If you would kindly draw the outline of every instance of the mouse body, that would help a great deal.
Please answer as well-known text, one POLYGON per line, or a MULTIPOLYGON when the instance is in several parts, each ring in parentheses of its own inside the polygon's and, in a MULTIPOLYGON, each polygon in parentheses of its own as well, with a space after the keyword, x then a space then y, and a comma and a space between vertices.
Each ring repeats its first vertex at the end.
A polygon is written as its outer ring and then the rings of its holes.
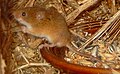
POLYGON ((26 8, 20 9, 15 11, 13 14, 16 20, 25 26, 23 30, 26 33, 28 33, 38 37, 43 37, 47 39, 50 43, 54 44, 54 45, 59 47, 66 46, 67 42, 68 44, 70 40, 71 42, 71 36, 69 31, 64 17, 59 13, 58 13, 56 9, 52 7, 45 9, 46 8, 34 7, 28 7, 26 8))
MULTIPOLYGON (((60 47, 65 46, 69 48, 69 49, 75 53, 76 53, 82 56, 89 57, 92 59, 93 59, 93 56, 88 55, 90 54, 85 54, 76 50, 78 49, 74 47, 71 43, 71 34, 67 26, 67 24, 64 17, 54 8, 52 7, 47 8, 37 7, 25 7, 27 8, 19 9, 13 12, 14 18, 20 23, 25 26, 23 30, 26 33, 33 35, 33 36, 42 37, 46 38, 48 41, 49 42, 54 46, 60 47)), ((95 60, 98 60, 96 57, 95 60)))

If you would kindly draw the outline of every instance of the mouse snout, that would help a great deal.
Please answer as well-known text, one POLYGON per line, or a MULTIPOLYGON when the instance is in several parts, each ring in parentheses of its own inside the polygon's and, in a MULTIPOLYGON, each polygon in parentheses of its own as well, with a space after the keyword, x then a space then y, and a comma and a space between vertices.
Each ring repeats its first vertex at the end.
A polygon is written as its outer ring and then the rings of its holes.
POLYGON ((14 20, 19 21, 20 21, 20 16, 18 12, 14 11, 12 14, 14 20))
POLYGON ((15 11, 14 10, 12 14, 15 19, 20 18, 20 16, 21 12, 16 10, 15 11))

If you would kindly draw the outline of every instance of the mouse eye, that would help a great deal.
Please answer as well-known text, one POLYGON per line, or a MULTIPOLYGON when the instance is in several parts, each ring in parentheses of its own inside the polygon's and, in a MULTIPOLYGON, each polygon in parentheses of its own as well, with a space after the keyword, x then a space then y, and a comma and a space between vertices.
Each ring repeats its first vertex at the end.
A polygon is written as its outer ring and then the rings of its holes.
POLYGON ((26 13, 24 12, 22 12, 22 16, 26 16, 26 13))

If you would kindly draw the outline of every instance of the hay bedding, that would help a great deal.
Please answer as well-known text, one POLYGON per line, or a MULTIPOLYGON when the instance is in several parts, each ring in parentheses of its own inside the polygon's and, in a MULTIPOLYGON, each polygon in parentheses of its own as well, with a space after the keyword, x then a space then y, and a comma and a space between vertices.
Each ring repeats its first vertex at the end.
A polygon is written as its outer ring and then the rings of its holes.
MULTIPOLYGON (((113 1, 107 0, 100 2, 95 2, 95 3, 97 7, 90 7, 92 8, 88 11, 85 11, 87 8, 94 4, 88 2, 93 0, 86 1, 88 0, 1 0, 1 7, 0 12, 2 19, 1 17, 0 34, 0 61, 0 73, 4 72, 5 70, 5 74, 48 74, 58 74, 61 72, 60 71, 52 66, 43 59, 45 58, 42 58, 40 53, 38 47, 40 44, 45 42, 46 41, 27 34, 23 34, 19 25, 19 23, 15 22, 12 16, 11 15, 12 11, 20 8, 36 6, 42 6, 47 7, 54 6, 66 19, 66 21, 69 25, 71 31, 72 29, 73 34, 78 36, 84 40, 82 41, 76 41, 75 43, 79 45, 77 46, 82 46, 79 44, 84 44, 84 42, 92 36, 90 33, 88 33, 87 29, 90 29, 103 26, 104 23, 109 20, 109 18, 113 15, 119 10, 120 10, 120 1, 118 0, 116 0, 115 5, 114 4, 114 0, 113 1), (81 9, 82 5, 84 6, 85 2, 86 4, 87 2, 89 3, 86 7, 81 9), (79 16, 79 12, 81 14, 79 16), (6 66, 5 68, 3 67, 6 66), (85 13, 81 13, 84 12, 85 13)), ((112 56, 111 53, 115 55, 119 55, 120 46, 120 42, 119 29, 117 32, 114 30, 111 32, 115 35, 111 37, 111 39, 115 38, 114 39, 111 43, 112 43, 112 46, 117 47, 117 49, 111 48, 111 44, 109 47, 110 49, 107 49, 110 51, 102 50, 103 48, 105 49, 106 48, 105 44, 106 42, 99 40, 97 42, 93 42, 93 45, 96 44, 99 46, 99 49, 92 48, 91 50, 87 50, 85 51, 91 54, 93 53, 96 57, 97 56, 95 50, 99 50, 102 57, 105 57, 103 58, 104 62, 107 57, 111 58, 106 60, 108 61, 115 60, 116 56, 112 56)), ((82 58, 84 60, 79 61, 80 56, 79 55, 78 59, 75 59, 77 55, 73 56, 69 55, 73 52, 68 52, 67 54, 66 52, 66 57, 65 59, 69 62, 77 64, 79 64, 87 66, 92 66, 93 63, 86 60, 82 58)), ((120 63, 118 61, 116 65, 110 65, 110 67, 116 68, 120 68, 118 64, 120 63)), ((103 36, 101 39, 105 40, 106 36, 103 36)), ((108 65, 105 65, 104 68, 109 68, 108 65)), ((107 33, 108 32, 104 33, 107 34, 107 33)), ((120 23, 120 22, 116 22, 119 23, 120 23)), ((109 38, 108 41, 109 43, 109 38)), ((119 61, 119 56, 118 59, 119 61)), ((107 63, 110 64, 112 63, 107 63)))

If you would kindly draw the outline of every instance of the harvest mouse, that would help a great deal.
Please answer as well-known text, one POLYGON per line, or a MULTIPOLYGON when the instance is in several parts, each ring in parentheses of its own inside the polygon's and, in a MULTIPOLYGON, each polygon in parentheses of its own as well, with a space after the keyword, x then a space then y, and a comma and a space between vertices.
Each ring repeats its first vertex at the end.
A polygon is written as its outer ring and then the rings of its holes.
MULTIPOLYGON (((71 35, 69 30, 67 26, 67 24, 64 17, 59 13, 58 12, 55 8, 51 7, 47 8, 37 7, 26 7, 28 8, 19 9, 13 12, 13 14, 16 20, 20 23, 24 25, 26 27, 22 30, 26 33, 28 33, 34 36, 41 37, 42 37, 46 38, 49 42, 50 43, 54 46, 60 47, 65 46, 67 47, 72 51, 82 56, 88 57, 92 59, 93 59, 93 56, 77 51, 77 50, 71 43, 71 35)), ((94 60, 98 60, 96 57, 94 60)))

